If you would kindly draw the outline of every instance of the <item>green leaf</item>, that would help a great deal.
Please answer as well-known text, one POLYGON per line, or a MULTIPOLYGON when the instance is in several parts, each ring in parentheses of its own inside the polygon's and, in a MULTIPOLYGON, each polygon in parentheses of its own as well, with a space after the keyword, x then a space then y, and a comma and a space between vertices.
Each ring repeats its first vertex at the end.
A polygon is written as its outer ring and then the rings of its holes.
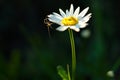
POLYGON ((57 66, 58 73, 62 79, 63 80, 68 80, 68 76, 66 71, 65 70, 62 66, 57 66))

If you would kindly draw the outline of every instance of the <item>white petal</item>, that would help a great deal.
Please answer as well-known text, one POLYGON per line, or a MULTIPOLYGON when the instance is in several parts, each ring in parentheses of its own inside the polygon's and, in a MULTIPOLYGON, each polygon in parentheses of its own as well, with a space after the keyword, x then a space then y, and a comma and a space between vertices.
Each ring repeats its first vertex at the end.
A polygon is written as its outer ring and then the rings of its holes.
POLYGON ((70 8, 70 12, 69 10, 70 13, 70 16, 73 15, 74 9, 73 4, 71 4, 70 8))
POLYGON ((62 25, 59 23, 61 22, 55 19, 52 19, 48 18, 48 20, 59 25, 62 25))
POLYGON ((63 18, 60 14, 53 12, 53 14, 61 19, 63 19, 63 18))
POLYGON ((67 9, 66 11, 66 17, 70 16, 69 15, 69 11, 67 9))
POLYGON ((64 31, 69 27, 65 26, 61 26, 57 28, 56 29, 56 30, 60 31, 64 31))
POLYGON ((51 15, 48 15, 48 17, 52 17, 54 15, 49 14, 51 15))
POLYGON ((75 11, 73 15, 76 17, 78 17, 79 11, 80 11, 80 7, 78 7, 75 11))
POLYGON ((88 22, 91 17, 92 14, 90 12, 89 14, 82 18, 81 21, 84 22, 88 22))
POLYGON ((75 26, 70 26, 70 29, 72 29, 76 31, 77 32, 79 32, 81 30, 75 26))
POLYGON ((60 13, 64 18, 66 15, 61 8, 60 10, 59 8, 60 13))
POLYGON ((48 18, 55 18, 59 20, 60 20, 64 19, 60 17, 52 14, 50 14, 49 16, 48 14, 48 18))
POLYGON ((80 25, 78 24, 74 25, 77 27, 75 28, 80 28, 80 25))
POLYGON ((61 23, 60 24, 61 21, 62 20, 53 15, 48 15, 48 20, 52 22, 60 25, 61 23))
POLYGON ((89 24, 87 23, 86 23, 79 21, 80 28, 84 28, 89 24))
POLYGON ((83 17, 87 12, 89 8, 90 7, 85 8, 78 16, 79 17, 83 17))

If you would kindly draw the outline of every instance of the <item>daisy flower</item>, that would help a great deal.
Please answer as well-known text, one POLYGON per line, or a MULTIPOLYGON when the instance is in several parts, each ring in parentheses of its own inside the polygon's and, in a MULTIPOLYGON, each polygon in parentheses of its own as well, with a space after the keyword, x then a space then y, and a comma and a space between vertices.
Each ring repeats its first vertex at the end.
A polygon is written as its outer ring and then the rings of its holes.
POLYGON ((91 13, 90 13, 85 16, 85 15, 87 12, 89 8, 90 7, 85 8, 84 10, 80 12, 80 7, 78 7, 74 12, 74 8, 73 4, 71 4, 70 9, 71 10, 66 10, 66 12, 65 12, 61 9, 59 9, 60 14, 59 14, 55 12, 53 12, 53 14, 48 15, 48 19, 49 21, 57 24, 60 25, 58 28, 55 29, 59 31, 64 31, 68 29, 68 28, 72 29, 77 32, 81 31, 80 30, 80 28, 84 28, 89 24, 87 23, 91 17, 91 13))

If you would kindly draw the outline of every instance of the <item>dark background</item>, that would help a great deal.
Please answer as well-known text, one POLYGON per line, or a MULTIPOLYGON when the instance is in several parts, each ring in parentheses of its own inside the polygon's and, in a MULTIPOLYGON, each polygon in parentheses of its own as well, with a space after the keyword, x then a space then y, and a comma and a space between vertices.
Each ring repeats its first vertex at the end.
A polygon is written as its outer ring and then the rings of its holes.
POLYGON ((119 24, 120 16, 119 5, 119 1, 109 0, 9 0, 11 1, 5 0, 0 0, 0 80, 61 80, 60 76, 57 73, 57 69, 55 68, 59 65, 62 65, 66 70, 66 64, 71 64, 71 50, 68 32, 69 31, 59 32, 54 29, 59 26, 57 25, 52 24, 52 30, 50 27, 50 36, 51 34, 50 38, 48 34, 48 29, 44 22, 45 17, 53 12, 55 12, 59 13, 58 9, 61 8, 65 11, 67 9, 69 9, 71 3, 73 3, 76 9, 79 5, 81 9, 82 10, 89 6, 90 8, 88 13, 92 12, 92 17, 88 23, 90 24, 87 27, 83 29, 82 28, 80 32, 74 32, 75 41, 76 47, 77 61, 77 65, 76 80, 113 80, 113 79, 106 75, 106 74, 109 70, 113 70, 115 73, 115 77, 113 78, 116 80, 120 80, 119 75, 120 77, 120 68, 119 70, 120 62, 120 39, 119 35, 120 31, 120 22, 119 24), (89 30, 90 32, 89 36, 85 36, 81 34, 86 31, 84 30, 89 30))

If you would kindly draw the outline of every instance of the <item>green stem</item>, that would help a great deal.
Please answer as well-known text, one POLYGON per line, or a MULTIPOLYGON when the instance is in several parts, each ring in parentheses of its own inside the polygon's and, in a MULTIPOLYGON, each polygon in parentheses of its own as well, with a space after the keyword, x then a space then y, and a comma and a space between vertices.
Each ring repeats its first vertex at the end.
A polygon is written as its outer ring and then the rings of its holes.
POLYGON ((68 80, 71 80, 69 68, 69 65, 67 63, 67 70, 68 76, 68 80))
POLYGON ((73 33, 71 29, 68 29, 70 38, 71 45, 72 55, 72 80, 76 79, 75 78, 76 65, 76 59, 75 46, 73 33))

